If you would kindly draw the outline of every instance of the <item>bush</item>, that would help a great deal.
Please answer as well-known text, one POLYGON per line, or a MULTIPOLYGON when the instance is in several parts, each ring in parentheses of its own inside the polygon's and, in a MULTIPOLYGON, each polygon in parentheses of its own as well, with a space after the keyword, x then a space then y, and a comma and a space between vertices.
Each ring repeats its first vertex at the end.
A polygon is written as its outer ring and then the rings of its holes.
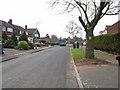
POLYGON ((46 40, 40 40, 40 43, 46 44, 46 40))
POLYGON ((18 40, 17 42, 17 38, 14 32, 11 37, 11 38, 14 42, 17 47, 18 40))
POLYGON ((7 40, 8 39, 8 35, 4 32, 2 34, 2 39, 7 40))
POLYGON ((29 49, 34 49, 34 47, 35 45, 29 41, 27 42, 29 46, 29 49))
POLYGON ((28 50, 29 48, 29 46, 27 42, 25 41, 19 41, 18 44, 17 48, 21 50, 28 50))
POLYGON ((116 33, 112 34, 108 34, 97 36, 96 35, 94 45, 95 49, 97 49, 108 52, 113 52, 120 53, 120 33, 116 33))
POLYGON ((41 47, 41 45, 39 44, 35 44, 38 46, 36 47, 41 47))
POLYGON ((14 48, 15 46, 15 44, 13 40, 11 39, 7 39, 9 40, 5 40, 4 45, 5 48, 14 48))

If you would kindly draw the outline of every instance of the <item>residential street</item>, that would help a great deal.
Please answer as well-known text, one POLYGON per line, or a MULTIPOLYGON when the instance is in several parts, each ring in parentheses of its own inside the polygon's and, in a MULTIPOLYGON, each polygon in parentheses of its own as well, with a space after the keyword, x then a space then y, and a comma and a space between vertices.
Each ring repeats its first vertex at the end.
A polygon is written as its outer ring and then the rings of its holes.
POLYGON ((69 69, 69 64, 71 59, 70 54, 69 47, 61 47, 57 46, 57 47, 50 48, 36 53, 25 55, 22 56, 18 58, 5 62, 3 62, 2 71, 2 84, 3 88, 69 88, 69 84, 72 87, 77 87, 77 84, 76 79, 71 76, 72 78, 72 80, 70 80, 70 76, 71 74, 68 75, 69 69), (69 77, 69 81, 68 79, 69 77))

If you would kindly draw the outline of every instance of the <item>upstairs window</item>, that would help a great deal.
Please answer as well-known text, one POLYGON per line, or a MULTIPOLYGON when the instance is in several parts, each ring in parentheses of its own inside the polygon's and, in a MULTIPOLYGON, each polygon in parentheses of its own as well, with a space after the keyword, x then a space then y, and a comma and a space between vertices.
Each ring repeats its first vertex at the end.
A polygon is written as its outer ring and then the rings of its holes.
POLYGON ((8 33, 9 32, 13 32, 13 28, 7 28, 8 33))
POLYGON ((2 26, 2 31, 6 31, 6 27, 4 26, 2 26))

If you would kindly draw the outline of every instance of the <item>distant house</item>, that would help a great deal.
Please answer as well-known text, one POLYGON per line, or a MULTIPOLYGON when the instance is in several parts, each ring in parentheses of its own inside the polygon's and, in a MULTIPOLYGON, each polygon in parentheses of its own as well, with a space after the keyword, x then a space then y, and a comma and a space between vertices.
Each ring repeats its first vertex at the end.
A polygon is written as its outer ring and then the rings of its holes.
POLYGON ((47 37, 41 37, 40 40, 44 40, 49 43, 50 43, 50 41, 51 39, 47 37))
POLYGON ((39 43, 40 38, 40 34, 39 31, 35 28, 27 28, 27 25, 25 25, 25 30, 27 37, 28 35, 28 40, 32 42, 33 43, 39 43))
POLYGON ((105 34, 112 33, 116 33, 120 32, 120 19, 119 21, 115 23, 112 25, 108 25, 104 28, 106 29, 102 31, 100 31, 100 34, 105 34))

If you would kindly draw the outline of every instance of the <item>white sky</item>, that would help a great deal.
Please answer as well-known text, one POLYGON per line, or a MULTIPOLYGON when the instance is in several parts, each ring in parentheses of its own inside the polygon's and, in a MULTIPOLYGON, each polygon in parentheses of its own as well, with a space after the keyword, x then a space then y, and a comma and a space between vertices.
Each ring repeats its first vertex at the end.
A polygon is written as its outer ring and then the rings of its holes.
MULTIPOLYGON (((49 1, 51 0, 0 0, 0 10, 1 14, 0 16, 0 20, 6 21, 6 22, 10 19, 12 19, 14 24, 21 26, 24 28, 26 24, 27 26, 28 24, 28 28, 36 28, 36 22, 43 22, 37 24, 37 27, 41 35, 41 37, 44 37, 46 34, 53 35, 53 34, 58 36, 59 37, 66 37, 70 36, 69 34, 65 32, 65 27, 71 19, 72 20, 76 19, 71 16, 66 14, 59 15, 51 9, 49 4, 45 2, 49 1)), ((118 16, 105 16, 105 17, 101 19, 95 29, 94 34, 94 35, 98 35, 99 33, 99 31, 104 30, 105 26, 107 25, 111 25, 118 21, 118 16)), ((85 37, 85 34, 83 34, 83 37, 85 37)))

